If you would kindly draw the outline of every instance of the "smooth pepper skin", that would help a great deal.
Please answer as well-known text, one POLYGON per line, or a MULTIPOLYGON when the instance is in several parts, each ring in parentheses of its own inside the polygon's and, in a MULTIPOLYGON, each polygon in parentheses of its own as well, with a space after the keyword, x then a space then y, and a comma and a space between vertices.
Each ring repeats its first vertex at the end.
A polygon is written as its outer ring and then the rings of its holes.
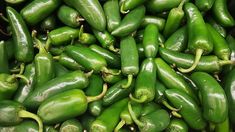
POLYGON ((91 123, 90 132, 112 132, 117 124, 118 124, 119 120, 120 114, 127 104, 128 102, 128 98, 125 98, 115 103, 108 107, 102 112, 100 116, 97 117, 95 121, 94 120, 92 124, 91 123))
POLYGON ((90 25, 95 29, 100 31, 104 31, 106 27, 106 20, 104 12, 101 5, 100 4, 98 0, 64 0, 64 2, 70 6, 74 7, 81 15, 89 24, 90 25))
POLYGON ((146 7, 148 11, 155 13, 164 12, 162 11, 167 11, 179 5, 182 0, 148 0, 146 3, 146 7))
POLYGON ((83 130, 83 128, 80 122, 76 119, 71 119, 67 120, 61 124, 60 128, 60 132, 82 132, 83 130))
POLYGON ((17 125, 11 126, 0 126, 0 131, 3 132, 38 132, 38 126, 36 122, 34 122, 36 121, 26 120, 17 125))
POLYGON ((56 17, 53 15, 51 15, 47 17, 41 22, 40 27, 43 31, 49 31, 55 29, 56 27, 57 22, 56 21, 56 17))
POLYGON ((230 128, 230 124, 229 120, 230 122, 229 117, 227 117, 225 121, 216 125, 215 128, 215 132, 230 132, 231 131, 230 128))
POLYGON ((211 9, 215 1, 216 0, 195 0, 195 5, 198 7, 200 11, 207 11, 211 9))
POLYGON ((153 102, 148 102, 150 103, 144 103, 142 107, 143 107, 141 111, 140 117, 141 115, 141 117, 151 113, 157 110, 161 109, 161 106, 153 102))
MULTIPOLYGON (((109 84, 114 84, 122 80, 123 79, 123 75, 122 74, 116 75, 115 75, 108 73, 102 73, 102 77, 104 81, 105 82, 109 84)), ((118 72, 118 69, 111 69, 111 71, 116 72, 118 72)))
POLYGON ((181 91, 177 89, 169 89, 165 91, 165 95, 167 98, 174 106, 175 107, 180 109, 179 112, 190 127, 197 130, 201 130, 201 129, 205 128, 206 124, 206 122, 203 118, 202 113, 200 108, 197 104, 193 99, 193 98, 188 95, 184 92, 181 91))
POLYGON ((188 128, 189 129, 187 125, 183 120, 179 119, 171 119, 169 126, 166 128, 166 132, 188 132, 188 128))
POLYGON ((13 76, 8 74, 3 73, 1 74, 0 75, 0 100, 10 99, 16 91, 18 87, 19 83, 18 82, 13 76))
POLYGON ((3 42, 5 41, 0 41, 0 73, 9 73, 8 58, 7 50, 6 47, 6 43, 3 42))
POLYGON ((141 24, 143 20, 145 13, 145 8, 142 4, 142 6, 140 6, 134 9, 127 14, 122 20, 119 26, 113 31, 112 32, 111 34, 114 36, 123 37, 128 35, 135 31, 141 24))
POLYGON ((38 108, 38 107, 42 102, 55 95, 62 92, 73 89, 82 89, 88 86, 88 79, 86 75, 81 71, 77 70, 79 71, 76 71, 65 74, 62 76, 55 78, 40 86, 41 87, 36 87, 35 90, 31 93, 30 94, 23 103, 27 108, 34 109, 38 108))
POLYGON ((20 12, 25 21, 30 25, 32 25, 32 26, 37 24, 44 19, 49 16, 52 12, 56 10, 57 6, 58 8, 61 3, 61 0, 36 0, 31 2, 23 8, 20 12))
POLYGON ((32 38, 24 21, 20 14, 14 9, 10 7, 7 7, 6 10, 9 21, 10 27, 11 27, 12 35, 14 43, 14 51, 15 59, 21 62, 29 62, 33 60, 34 54, 33 43, 32 38))
POLYGON ((209 17, 208 16, 207 21, 218 33, 221 33, 219 34, 225 38, 227 35, 227 33, 225 27, 224 27, 221 25, 211 17, 209 17))
POLYGON ((54 62, 55 70, 55 77, 58 77, 63 75, 71 71, 68 70, 68 69, 59 63, 58 62, 54 62))
POLYGON ((214 123, 220 123, 226 120, 228 113, 228 103, 227 98, 225 92, 218 82, 210 75, 208 73, 202 72, 194 72, 191 76, 192 80, 194 81, 196 85, 199 89, 199 93, 201 97, 202 106, 203 112, 203 117, 207 120, 214 123))
POLYGON ((145 15, 141 24, 141 27, 145 27, 149 24, 155 24, 158 28, 159 31, 162 31, 164 29, 166 21, 164 18, 154 16, 146 15, 146 17, 145 15))
POLYGON ((131 10, 144 3, 146 0, 126 0, 122 2, 121 3, 121 9, 120 9, 122 13, 125 13, 129 11, 130 10, 131 10))

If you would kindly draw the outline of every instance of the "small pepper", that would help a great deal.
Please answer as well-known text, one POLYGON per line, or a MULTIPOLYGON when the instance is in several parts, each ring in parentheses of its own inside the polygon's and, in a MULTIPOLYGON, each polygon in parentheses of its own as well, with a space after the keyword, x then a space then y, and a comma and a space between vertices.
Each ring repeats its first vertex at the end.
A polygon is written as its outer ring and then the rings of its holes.
POLYGON ((172 119, 169 125, 166 129, 166 132, 188 132, 188 128, 189 129, 187 125, 183 120, 179 119, 172 119))
POLYGON ((70 119, 65 121, 61 124, 60 128, 60 132, 69 132, 67 131, 72 132, 83 132, 83 129, 81 124, 78 120, 74 119, 70 119))
POLYGON ((9 73, 8 58, 8 56, 6 47, 7 47, 5 42, 4 41, 0 41, 0 73, 9 73))

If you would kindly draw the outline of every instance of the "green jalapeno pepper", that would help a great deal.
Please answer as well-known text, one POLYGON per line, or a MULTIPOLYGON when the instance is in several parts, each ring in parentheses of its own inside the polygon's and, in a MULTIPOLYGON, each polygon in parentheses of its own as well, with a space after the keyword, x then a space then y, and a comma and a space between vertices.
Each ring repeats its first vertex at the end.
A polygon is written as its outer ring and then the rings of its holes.
POLYGON ((121 6, 120 11, 121 13, 125 13, 124 14, 129 12, 129 10, 131 10, 137 7, 138 6, 142 5, 146 0, 123 0, 125 1, 121 2, 121 6))
POLYGON ((188 128, 189 129, 187 125, 183 120, 177 119, 172 119, 170 122, 169 126, 166 128, 166 132, 188 132, 188 128))
POLYGON ((14 9, 10 7, 7 7, 6 10, 9 21, 9 23, 11 27, 13 37, 14 45, 14 51, 15 59, 22 62, 29 62, 33 60, 34 54, 33 44, 32 39, 25 23, 19 13, 14 9))
POLYGON ((105 94, 107 90, 107 86, 108 85, 104 84, 102 93, 96 96, 86 96, 84 92, 82 90, 78 89, 73 89, 60 93, 59 93, 52 97, 44 101, 39 107, 37 112, 38 116, 42 118, 43 123, 48 124, 53 124, 58 123, 62 121, 64 121, 68 119, 73 118, 82 114, 85 113, 86 109, 87 109, 88 103, 101 99, 105 94), (66 113, 63 111, 67 111, 66 113), (60 111, 57 110, 60 109, 60 111))
POLYGON ((59 63, 58 62, 54 62, 55 72, 55 77, 58 77, 63 75, 71 71, 68 70, 68 69, 59 63))
POLYGON ((199 89, 199 93, 201 97, 202 106, 203 110, 203 115, 205 119, 213 123, 220 123, 226 120, 227 114, 228 116, 228 103, 227 98, 223 89, 219 84, 212 76, 207 73, 203 72, 194 72, 191 76, 192 80, 194 81, 196 85, 199 89))
POLYGON ((145 15, 147 16, 144 16, 141 26, 142 27, 144 27, 148 25, 149 24, 154 24, 158 27, 159 31, 162 31, 164 29, 166 20, 164 18, 153 16, 145 15))
POLYGON ((29 120, 25 120, 20 123, 20 124, 12 126, 0 126, 0 131, 3 132, 38 132, 38 126, 36 122, 34 121, 29 120))
POLYGON ((212 18, 213 17, 208 16, 210 17, 207 17, 207 20, 210 25, 219 33, 221 33, 219 34, 225 38, 227 34, 226 31, 226 29, 212 18))
POLYGON ((92 34, 88 33, 84 33, 84 27, 85 26, 81 25, 79 35, 79 41, 78 39, 79 43, 87 45, 94 44, 96 41, 96 37, 92 34))
POLYGON ((165 1, 161 0, 148 0, 146 3, 146 7, 148 11, 153 13, 157 13, 170 10, 171 9, 179 5, 182 0, 173 0, 175 1, 169 0, 163 0, 165 1))
POLYGON ((142 43, 140 43, 136 45, 137 47, 139 59, 139 61, 141 61, 145 59, 144 47, 142 43))
POLYGON ((10 58, 10 60, 14 58, 14 43, 13 39, 9 39, 5 41, 4 41, 6 48, 6 50, 7 54, 9 60, 10 58))
POLYGON ((198 8, 200 11, 207 11, 211 9, 215 1, 216 0, 195 0, 195 4, 198 8))
POLYGON ((67 131, 72 132, 83 132, 83 129, 81 124, 78 120, 74 119, 70 119, 68 120, 67 120, 61 124, 60 128, 60 132, 69 132, 67 131))
POLYGON ((0 41, 0 73, 9 73, 8 58, 7 50, 6 47, 6 43, 3 42, 5 41, 0 41))
POLYGON ((141 117, 153 112, 159 109, 161 109, 160 105, 157 104, 153 102, 148 102, 150 103, 144 103, 142 107, 143 107, 141 113, 140 117, 141 115, 141 117))
POLYGON ((83 130, 89 131, 89 130, 91 127, 92 122, 95 121, 95 117, 91 115, 88 113, 84 113, 80 118, 81 123, 83 128, 85 129, 83 130))
POLYGON ((36 0, 31 2, 23 8, 20 12, 25 21, 30 25, 35 25, 37 24, 44 19, 49 16, 52 12, 56 10, 57 6, 58 8, 61 3, 61 0, 36 0))
POLYGON ((47 17, 41 22, 40 27, 43 31, 48 31, 52 30, 56 28, 56 22, 57 24, 56 19, 57 18, 53 15, 51 15, 47 17))
MULTIPOLYGON (((104 81, 105 82, 109 84, 114 84, 122 80, 123 80, 123 75, 122 74, 116 75, 115 75, 108 73, 102 73, 102 77, 104 81)), ((118 72, 118 70, 116 69, 111 69, 111 71, 115 73, 116 72, 118 72)))
POLYGON ((1 117, 0 118, 0 125, 2 126, 16 125, 22 122, 23 120, 23 118, 31 118, 38 122, 39 128, 38 132, 43 132, 43 125, 41 120, 37 115, 30 112, 26 111, 23 105, 17 102, 16 102, 9 100, 3 100, 5 101, 0 101, 0 113, 1 117))
POLYGON ((36 109, 42 102, 55 95, 62 92, 73 89, 82 89, 88 86, 88 80, 87 76, 89 76, 85 74, 81 71, 72 71, 74 72, 64 74, 64 75, 53 79, 47 82, 39 87, 36 87, 33 92, 32 91, 28 97, 27 97, 23 103, 26 107, 32 109, 36 109))
POLYGON ((7 1, 7 3, 15 5, 25 2, 27 0, 5 0, 6 3, 7 1))

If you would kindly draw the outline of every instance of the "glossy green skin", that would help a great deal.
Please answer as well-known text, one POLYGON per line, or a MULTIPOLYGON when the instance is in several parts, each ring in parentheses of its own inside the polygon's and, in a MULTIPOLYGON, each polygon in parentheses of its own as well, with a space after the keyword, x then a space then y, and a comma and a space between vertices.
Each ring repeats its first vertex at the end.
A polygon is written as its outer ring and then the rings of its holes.
POLYGON ((24 84, 26 83, 21 80, 19 83, 19 88, 18 86, 17 90, 14 95, 14 100, 18 102, 23 103, 24 100, 28 97, 29 93, 33 91, 35 84, 37 80, 36 79, 35 67, 34 63, 30 63, 32 64, 28 64, 26 67, 23 75, 28 78, 28 79, 30 82, 30 84, 24 84))
POLYGON ((99 31, 104 31, 106 27, 106 20, 104 12, 101 5, 100 4, 98 0, 65 0, 63 1, 70 6, 74 7, 88 23, 91 26, 95 29, 99 31))
POLYGON ((96 43, 96 39, 94 35, 92 34, 86 33, 82 33, 79 37, 79 43, 83 44, 88 45, 96 43))
POLYGON ((62 54, 64 50, 64 46, 60 46, 56 47, 50 47, 49 51, 53 56, 57 56, 62 54))
POLYGON ((47 17, 54 11, 55 11, 57 7, 61 4, 61 0, 36 0, 31 2, 23 8, 20 12, 25 21, 30 25, 35 25, 39 23, 39 22, 43 20, 47 17))
POLYGON ((149 24, 154 24, 158 27, 159 31, 162 31, 163 30, 165 26, 166 20, 160 17, 152 16, 150 16, 146 15, 146 17, 145 15, 141 25, 143 27, 145 27, 149 24))
POLYGON ((192 90, 182 77, 177 74, 167 63, 160 58, 156 58, 158 59, 155 59, 155 63, 157 68, 157 74, 160 81, 169 89, 177 89, 182 91, 186 93, 190 96, 193 97, 194 100, 198 101, 198 100, 196 96, 193 92, 192 90))
POLYGON ((216 125, 215 130, 215 132, 230 132, 230 124, 229 126, 230 122, 229 124, 229 118, 227 117, 225 121, 221 123, 216 125))
POLYGON ((185 50, 187 46, 188 42, 188 39, 187 26, 184 26, 182 27, 177 30, 170 36, 168 38, 165 42, 164 44, 164 48, 174 51, 180 52, 185 50))
POLYGON ((120 68, 121 64, 121 61, 119 55, 113 53, 108 50, 105 49, 97 45, 92 44, 94 45, 89 46, 90 49, 100 55, 104 57, 107 62, 107 65, 112 68, 120 68))
POLYGON ((136 43, 133 37, 129 36, 127 37, 126 37, 122 39, 121 38, 120 47, 121 62, 121 66, 122 74, 127 75, 137 75, 139 71, 139 62, 138 51, 136 45, 136 43))
POLYGON ((226 30, 223 26, 218 23, 211 17, 209 17, 208 20, 207 20, 210 25, 219 33, 221 33, 219 34, 225 38, 227 35, 226 30))
POLYGON ((125 80, 122 80, 111 86, 106 93, 102 100, 103 101, 103 105, 106 106, 110 105, 124 98, 129 96, 129 94, 133 91, 135 84, 135 80, 132 80, 132 82, 130 86, 130 87, 124 89, 123 87, 122 89, 122 85, 123 85, 127 83, 127 79, 123 79, 125 80))
POLYGON ((110 33, 111 32, 119 26, 121 22, 121 18, 119 10, 119 7, 118 0, 112 0, 110 1, 106 1, 103 6, 104 12, 106 17, 107 23, 107 29, 110 33))
POLYGON ((22 62, 28 62, 32 61, 34 56, 34 52, 32 38, 23 19, 17 11, 10 7, 7 7, 6 10, 7 16, 9 20, 10 28, 11 26, 12 35, 14 43, 14 55, 16 60, 22 62))
MULTIPOLYGON (((104 81, 105 82, 109 84, 114 84, 122 80, 123 80, 123 75, 122 74, 116 75, 111 74, 107 73, 102 73, 102 77, 104 81)), ((114 72, 118 72, 118 69, 110 69, 114 72)))
POLYGON ((163 84, 158 80, 156 80, 155 91, 155 101, 156 103, 160 103, 164 98, 165 100, 164 93, 166 89, 167 89, 165 85, 163 84))
POLYGON ((129 99, 125 98, 113 104, 107 108, 102 112, 100 116, 98 116, 94 122, 92 124, 90 128, 90 132, 112 132, 118 123, 119 121, 120 114, 125 107, 126 105, 127 107, 128 100, 129 99))
POLYGON ((107 31, 103 31, 103 32, 96 30, 93 29, 93 32, 96 38, 99 42, 103 48, 109 48, 109 47, 114 45, 115 41, 115 38, 107 31))
POLYGON ((191 52, 195 53, 197 49, 201 49, 203 50, 203 54, 209 54, 213 49, 213 43, 212 39, 208 30, 201 14, 197 7, 193 4, 191 3, 187 3, 184 5, 184 9, 187 19, 187 29, 189 34, 188 35, 188 48, 191 52), (200 35, 199 33, 200 31, 200 35))
POLYGON ((149 114, 159 109, 161 109, 160 105, 157 104, 153 102, 148 102, 150 103, 144 103, 143 106, 141 113, 140 117, 141 116, 144 116, 149 114))
POLYGON ((231 53, 228 45, 226 41, 223 37, 223 36, 220 35, 210 24, 206 24, 207 28, 211 35, 213 42, 214 47, 213 51, 215 55, 219 58, 223 60, 229 60, 229 57, 231 53))
POLYGON ((179 5, 181 1, 182 0, 150 0, 146 2, 146 6, 147 10, 153 13, 159 13, 165 11, 167 11, 179 5))
POLYGON ((16 91, 18 87, 18 85, 19 85, 17 80, 10 75, 9 74, 1 73, 0 76, 0 100, 10 99, 16 91))
POLYGON ((65 74, 64 75, 53 79, 49 81, 43 85, 39 87, 36 87, 34 91, 30 93, 30 94, 23 103, 25 107, 32 109, 36 109, 42 102, 55 95, 68 90, 75 89, 82 89, 88 86, 88 79, 86 75, 81 71, 75 71, 73 72, 72 72, 65 74))
POLYGON ((112 32, 111 34, 114 36, 122 37, 126 36, 130 34, 136 30, 138 29, 138 28, 141 24, 143 20, 145 13, 145 8, 144 6, 140 6, 136 8, 129 12, 122 20, 119 26, 113 31, 112 32))
POLYGON ((160 132, 164 130, 169 125, 170 121, 170 116, 168 112, 167 111, 163 109, 158 109, 160 110, 157 110, 153 112, 141 117, 140 120, 140 121, 145 124, 144 125, 143 127, 139 126, 137 127, 139 128, 140 132, 160 132))
POLYGON ((166 129, 166 132, 188 132, 188 126, 187 125, 183 120, 179 119, 172 119, 169 125, 166 129))
POLYGON ((197 130, 201 130, 201 129, 205 128, 206 124, 205 120, 203 118, 202 113, 199 107, 195 101, 194 101, 192 97, 188 95, 184 92, 181 91, 177 89, 169 89, 165 91, 165 95, 167 98, 171 103, 174 107, 179 108, 180 108, 179 112, 190 127, 197 130))
POLYGON ((157 55, 158 49, 159 44, 157 38, 158 40, 158 33, 159 35, 158 28, 157 26, 153 24, 150 24, 146 26, 144 31, 143 42, 145 56, 148 58, 153 58, 157 55))
POLYGON ((56 27, 56 22, 57 24, 56 19, 57 18, 53 15, 46 17, 41 23, 40 27, 43 31, 47 31, 50 30, 48 31, 55 29, 56 27))
MULTIPOLYGON (((136 36, 134 36, 137 43, 142 43, 144 34, 144 30, 140 30, 134 35, 136 36)), ((164 36, 162 34, 158 33, 158 39, 157 39, 159 44, 164 44, 165 40, 164 36)))
POLYGON ((10 4, 14 4, 12 5, 16 4, 19 4, 26 1, 27 0, 6 0, 4 1, 10 4))
POLYGON ((95 117, 90 115, 91 114, 86 113, 82 115, 80 119, 82 125, 85 131, 86 129, 88 131, 90 128, 92 123, 95 119, 95 117))
POLYGON ((195 4, 198 8, 200 11, 207 11, 211 9, 215 1, 216 0, 195 0, 195 4))
POLYGON ((228 72, 230 73, 227 73, 224 80, 223 81, 224 86, 223 87, 225 91, 228 101, 228 105, 229 115, 230 121, 233 123, 231 124, 235 124, 235 117, 234 119, 235 115, 234 113, 235 107, 235 98, 234 94, 235 88, 235 70, 233 67, 233 69, 228 72))
POLYGON ((1 126, 8 126, 15 125, 19 124, 22 120, 21 116, 20 118, 18 114, 18 113, 20 110, 24 110, 25 109, 24 106, 17 102, 16 102, 9 100, 3 100, 5 101, 0 101, 0 122, 1 126))
POLYGON ((143 102, 151 102, 155 97, 155 93, 156 75, 156 66, 153 58, 148 58, 144 60, 141 65, 141 69, 137 77, 136 81, 134 94, 137 99, 140 99, 145 96, 148 98, 143 102), (147 78, 149 79, 146 79, 147 78))
POLYGON ((176 73, 184 78, 184 79, 189 85, 193 90, 196 94, 198 90, 198 88, 192 80, 189 75, 182 73, 178 71, 176 73))
POLYGON ((163 33, 164 36, 167 37, 168 37, 173 33, 179 28, 184 16, 184 10, 183 12, 182 7, 177 7, 179 8, 175 8, 171 9, 168 15, 167 19, 163 33))
POLYGON ((4 41, 6 47, 6 51, 7 53, 8 59, 13 59, 14 57, 14 44, 13 39, 8 39, 10 40, 4 41))
POLYGON ((227 118, 228 112, 228 103, 227 98, 225 92, 221 86, 219 84, 212 76, 207 73, 203 72, 194 72, 191 76, 192 79, 195 83, 199 90, 201 97, 202 106, 203 110, 203 115, 205 119, 211 122, 215 123, 219 123, 223 122, 227 118))
POLYGON ((59 63, 58 62, 54 62, 55 72, 55 77, 58 77, 63 75, 69 72, 69 70, 65 67, 59 63))
POLYGON ((82 66, 74 60, 74 59, 70 57, 64 53, 62 53, 59 57, 58 62, 69 69, 74 70, 84 70, 84 67, 82 66))
POLYGON ((57 15, 60 21, 64 23, 65 25, 75 28, 79 26, 80 26, 80 24, 79 20, 80 16, 79 12, 72 8, 68 6, 64 5, 60 6, 60 7, 57 12, 57 15))
POLYGON ((8 60, 8 56, 6 47, 6 43, 3 42, 5 41, 0 41, 0 73, 9 73, 8 60))
POLYGON ((52 97, 46 100, 42 103, 38 109, 37 114, 42 120, 44 124, 54 124, 73 118, 82 114, 85 112, 88 106, 88 103, 87 98, 83 91, 79 89, 72 89, 61 93, 59 93, 52 97))
MULTIPOLYGON (((127 105, 120 114, 120 116, 121 120, 125 121, 126 126, 127 125, 130 125, 134 123, 132 118, 130 114, 127 105)), ((132 107, 133 111, 135 114, 137 118, 141 115, 142 111, 142 104, 138 103, 132 103, 132 107)))
POLYGON ((36 82, 35 87, 39 87, 49 81, 55 77, 55 73, 54 62, 51 54, 46 52, 45 50, 43 51, 39 51, 39 53, 35 56, 34 60, 36 76, 36 82))
POLYGON ((72 39, 74 39, 78 38, 79 34, 79 30, 77 29, 75 29, 70 27, 64 26, 66 27, 62 27, 52 30, 48 35, 48 39, 50 39, 52 45, 56 46, 68 44, 70 43, 72 39))
POLYGON ((144 47, 142 43, 140 43, 136 45, 137 47, 138 52, 139 60, 140 61, 145 59, 144 47))
MULTIPOLYGON (((94 96, 98 95, 102 92, 103 86, 103 80, 101 76, 94 74, 92 74, 89 78, 89 83, 88 87, 87 87, 85 92, 87 96, 94 96)), ((101 113, 103 109, 102 102, 102 100, 96 100, 98 101, 91 102, 88 107, 89 112, 94 116, 99 116, 101 113)))
POLYGON ((61 124, 60 128, 60 132, 83 132, 83 128, 81 124, 78 120, 74 119, 71 119, 67 120, 61 124))
POLYGON ((72 58, 84 67, 85 69, 90 70, 94 70, 94 72, 98 72, 103 71, 101 70, 107 66, 107 62, 106 62, 105 58, 93 51, 87 47, 79 46, 67 46, 65 50, 66 54, 70 57, 72 58))
MULTIPOLYGON (((178 67, 181 67, 186 68, 192 65, 194 61, 194 56, 190 54, 181 53, 174 51, 168 50, 163 48, 159 48, 159 52, 161 57, 168 63, 170 64, 174 64, 178 67)), ((222 64, 220 64, 220 61, 218 57, 216 56, 210 55, 212 56, 205 56, 201 57, 201 58, 198 64, 195 69, 197 71, 203 71, 212 73, 220 71, 222 67, 222 64)))
POLYGON ((25 121, 24 121, 17 125, 13 126, 0 126, 0 131, 3 132, 38 132, 38 126, 36 122, 35 121, 27 120, 25 121))
POLYGON ((123 11, 126 11, 131 10, 137 7, 138 6, 142 5, 146 0, 126 0, 124 1, 123 1, 121 6, 122 6, 123 11))
POLYGON ((234 19, 229 12, 227 8, 227 0, 215 0, 214 4, 212 8, 212 12, 215 18, 222 26, 227 27, 231 27, 235 25, 235 23, 234 19))

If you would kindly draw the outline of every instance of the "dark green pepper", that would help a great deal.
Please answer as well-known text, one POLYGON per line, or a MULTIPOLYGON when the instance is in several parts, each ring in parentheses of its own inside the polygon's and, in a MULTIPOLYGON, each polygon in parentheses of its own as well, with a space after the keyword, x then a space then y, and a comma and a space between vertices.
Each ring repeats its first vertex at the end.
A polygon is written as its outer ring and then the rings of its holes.
POLYGON ((161 109, 160 105, 157 104, 153 102, 148 102, 150 103, 144 103, 142 107, 143 107, 141 113, 140 117, 141 116, 144 116, 153 112, 157 110, 161 109))
POLYGON ((58 62, 54 62, 55 72, 55 77, 58 77, 63 75, 69 72, 69 70, 65 67, 59 63, 58 62))
POLYGON ((146 2, 146 6, 147 10, 153 13, 157 13, 170 10, 171 9, 178 6, 182 0, 149 0, 146 2))
POLYGON ((8 56, 6 47, 7 47, 5 42, 4 41, 0 41, 0 73, 9 73, 8 58, 8 56))
POLYGON ((24 120, 24 121, 17 125, 11 126, 0 126, 0 131, 3 132, 38 132, 38 126, 36 122, 34 121, 28 120, 24 120))
POLYGON ((120 12, 124 13, 124 14, 129 12, 129 10, 131 10, 137 7, 138 6, 142 5, 146 0, 123 0, 125 1, 121 2, 121 7, 120 12))
POLYGON ((61 124, 60 128, 60 132, 83 132, 83 129, 81 124, 78 120, 74 119, 70 119, 65 121, 61 124))
POLYGON ((227 34, 226 31, 226 29, 217 22, 211 17, 208 17, 207 20, 210 25, 219 33, 221 33, 219 34, 225 38, 227 34))
MULTIPOLYGON (((230 35, 229 34, 226 38, 227 43, 231 52, 230 56, 229 57, 231 61, 235 61, 235 41, 234 37, 233 37, 230 35)), ((222 74, 225 75, 231 70, 233 69, 234 65, 227 65, 223 67, 222 74)))
POLYGON ((186 123, 182 120, 178 119, 172 119, 169 125, 166 129, 166 132, 188 132, 188 127, 186 123))
MULTIPOLYGON (((114 84, 122 80, 123 80, 123 75, 122 74, 116 75, 115 75, 108 73, 102 73, 102 77, 104 81, 105 82, 109 84, 114 84)), ((120 71, 116 69, 111 69, 111 72, 115 72, 113 73, 120 71)))
POLYGON ((92 122, 95 120, 95 117, 87 113, 86 113, 82 115, 80 119, 82 126, 84 129, 84 130, 88 131, 91 127, 92 122))
POLYGON ((53 15, 51 15, 47 17, 41 22, 40 28, 44 31, 48 31, 52 30, 56 28, 56 17, 53 15))
POLYGON ((195 4, 199 9, 201 11, 205 11, 203 12, 210 10, 212 7, 215 1, 216 0, 195 0, 195 4))
POLYGON ((13 59, 14 57, 14 43, 13 39, 11 39, 4 41, 4 42, 6 46, 6 49, 8 57, 8 59, 13 59))
POLYGON ((153 16, 149 16, 147 15, 145 16, 144 17, 144 18, 142 22, 141 27, 144 27, 148 25, 149 24, 154 24, 158 27, 159 31, 162 31, 164 29, 166 20, 160 17, 153 16))

